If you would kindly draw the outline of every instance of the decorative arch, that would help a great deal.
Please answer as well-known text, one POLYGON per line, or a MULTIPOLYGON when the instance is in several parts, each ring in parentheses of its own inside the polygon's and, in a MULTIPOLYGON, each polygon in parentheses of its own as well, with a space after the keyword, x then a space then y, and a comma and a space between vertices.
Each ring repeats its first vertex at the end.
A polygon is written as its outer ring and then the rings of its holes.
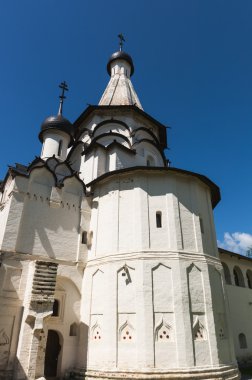
POLYGON ((241 269, 237 266, 236 265, 233 269, 234 281, 236 286, 245 287, 244 279, 241 269))
POLYGON ((135 337, 135 332, 133 327, 129 322, 127 319, 121 326, 119 329, 119 340, 126 343, 129 342, 127 343, 134 341, 135 337))
POLYGON ((132 131, 131 136, 134 137, 138 132, 142 130, 143 131, 149 134, 149 136, 151 136, 153 138, 157 145, 159 144, 158 138, 156 136, 151 130, 145 127, 140 127, 132 131))
POLYGON ((165 167, 166 165, 166 159, 164 153, 160 147, 158 143, 157 145, 154 141, 147 139, 142 139, 132 144, 132 148, 135 148, 136 150, 136 146, 140 145, 144 143, 151 145, 151 147, 154 147, 160 155, 162 160, 164 164, 165 167))
POLYGON ((91 339, 96 342, 99 342, 102 338, 102 332, 101 327, 98 322, 97 320, 91 329, 91 339))
POLYGON ((223 267, 224 275, 226 284, 232 285, 231 284, 231 277, 229 269, 227 264, 223 262, 221 262, 221 263, 223 267))
MULTIPOLYGON (((93 144, 99 140, 100 140, 105 137, 111 137, 111 138, 115 137, 119 138, 123 140, 127 143, 128 147, 131 148, 131 144, 129 139, 126 136, 119 133, 114 132, 110 132, 108 133, 104 133, 93 138, 92 143, 93 144)), ((102 145, 101 142, 100 144, 102 145)))
POLYGON ((125 280, 126 285, 127 285, 132 282, 132 277, 131 279, 130 271, 134 271, 136 269, 131 267, 126 264, 118 270, 118 275, 120 272, 123 278, 124 276, 125 280))
POLYGON ((207 340, 206 339, 206 330, 202 323, 200 321, 198 317, 197 317, 193 325, 193 339, 197 341, 207 340))
POLYGON ((105 120, 96 125, 96 126, 92 132, 92 136, 94 137, 98 129, 99 129, 105 125, 110 124, 116 124, 121 126, 127 130, 129 132, 130 132, 130 128, 129 127, 125 122, 115 119, 111 119, 109 120, 105 120))
POLYGON ((163 319, 163 316, 155 328, 155 341, 160 342, 164 342, 162 343, 168 342, 173 340, 173 331, 172 326, 163 319))

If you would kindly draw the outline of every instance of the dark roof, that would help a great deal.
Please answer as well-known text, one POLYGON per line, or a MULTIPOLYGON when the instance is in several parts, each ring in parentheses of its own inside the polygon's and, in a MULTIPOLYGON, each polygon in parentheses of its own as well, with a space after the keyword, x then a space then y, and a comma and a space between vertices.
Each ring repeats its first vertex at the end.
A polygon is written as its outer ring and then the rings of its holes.
POLYGON ((232 257, 235 257, 240 260, 242 259, 245 260, 252 261, 252 257, 245 256, 237 253, 226 250, 222 248, 218 248, 219 253, 228 255, 232 257))
POLYGON ((54 129, 65 132, 66 133, 70 136, 71 142, 72 144, 73 136, 73 127, 70 121, 64 117, 60 114, 59 114, 55 116, 50 116, 45 119, 41 125, 41 130, 39 134, 39 138, 42 143, 43 141, 43 133, 48 130, 54 129))
POLYGON ((131 76, 133 75, 134 71, 134 66, 133 61, 130 55, 125 52, 121 51, 118 51, 114 53, 110 56, 107 66, 107 71, 110 76, 111 74, 111 63, 117 59, 124 60, 130 64, 131 68, 131 76))
POLYGON ((20 164, 16 163, 15 166, 10 166, 4 179, 0 184, 0 190, 2 193, 7 180, 11 175, 13 179, 17 176, 20 176, 28 178, 34 169, 40 169, 45 168, 51 172, 55 180, 55 186, 62 187, 63 182, 68 178, 75 177, 81 184, 85 192, 85 185, 83 181, 79 177, 79 173, 73 170, 67 161, 62 162, 53 156, 49 158, 45 161, 38 157, 37 157, 27 166, 20 164), (70 175, 66 176, 59 180, 57 178, 55 174, 55 169, 61 165, 66 165, 70 171, 70 175), (57 161, 54 169, 49 167, 48 162, 53 159, 57 161))
POLYGON ((165 126, 148 114, 136 106, 134 105, 111 105, 107 106, 93 105, 89 105, 84 111, 76 120, 73 124, 75 130, 76 138, 79 132, 79 128, 80 126, 86 118, 90 116, 93 112, 98 111, 109 110, 107 111, 114 110, 118 110, 120 111, 127 110, 135 112, 139 115, 140 115, 147 119, 158 127, 159 133, 160 146, 163 149, 167 148, 167 143, 166 126, 165 126))
POLYGON ((205 176, 197 173, 181 169, 170 167, 154 167, 140 166, 132 167, 108 172, 100 176, 86 185, 88 187, 95 185, 104 179, 109 178, 122 173, 129 173, 137 171, 152 171, 159 172, 157 171, 164 172, 173 172, 177 173, 191 176, 195 177, 201 181, 208 186, 211 192, 211 200, 213 208, 218 204, 221 198, 220 194, 220 190, 218 186, 213 182, 205 176))

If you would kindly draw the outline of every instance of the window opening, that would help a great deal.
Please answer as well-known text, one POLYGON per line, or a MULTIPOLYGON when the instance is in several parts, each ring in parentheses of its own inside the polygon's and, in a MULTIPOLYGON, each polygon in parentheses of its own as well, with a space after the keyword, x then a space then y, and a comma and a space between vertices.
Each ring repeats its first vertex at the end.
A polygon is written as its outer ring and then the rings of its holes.
POLYGON ((244 333, 240 333, 239 336, 239 344, 241 349, 245 349, 247 348, 247 344, 246 337, 244 333))
POLYGON ((202 218, 201 217, 199 218, 200 224, 201 233, 204 234, 204 227, 202 218))
POLYGON ((58 152, 58 156, 61 156, 62 152, 62 140, 59 141, 58 152))
POLYGON ((53 305, 53 311, 52 316, 59 316, 59 301, 56 299, 55 298, 53 305))
POLYGON ((77 336, 77 325, 76 323, 72 323, 70 326, 70 328, 69 335, 72 336, 77 336))
POLYGON ((87 244, 87 233, 88 232, 84 231, 82 233, 82 244, 87 244))
POLYGON ((157 228, 161 228, 162 226, 162 214, 159 210, 157 213, 156 211, 156 226, 157 228))

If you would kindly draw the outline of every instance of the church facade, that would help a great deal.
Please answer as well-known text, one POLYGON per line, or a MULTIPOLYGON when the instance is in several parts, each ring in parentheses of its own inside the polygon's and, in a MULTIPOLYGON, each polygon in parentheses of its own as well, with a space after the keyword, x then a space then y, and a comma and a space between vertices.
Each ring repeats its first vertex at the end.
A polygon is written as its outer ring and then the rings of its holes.
POLYGON ((10 168, 0 187, 0 250, 1 256, 0 279, 0 379, 14 380, 55 379, 239 379, 237 361, 249 360, 252 350, 252 332, 246 315, 252 311, 251 286, 251 260, 240 257, 243 267, 231 264, 238 256, 224 251, 218 252, 212 211, 220 199, 219 187, 204 175, 171 167, 164 154, 167 139, 165 126, 144 111, 131 82, 134 69, 132 58, 121 50, 112 55, 107 66, 110 80, 98 105, 88 107, 72 125, 63 115, 62 110, 66 84, 62 83, 63 90, 59 113, 46 119, 42 124, 39 136, 42 146, 41 155, 28 166, 18 164, 10 168), (242 326, 238 310, 241 303, 244 322, 242 326))

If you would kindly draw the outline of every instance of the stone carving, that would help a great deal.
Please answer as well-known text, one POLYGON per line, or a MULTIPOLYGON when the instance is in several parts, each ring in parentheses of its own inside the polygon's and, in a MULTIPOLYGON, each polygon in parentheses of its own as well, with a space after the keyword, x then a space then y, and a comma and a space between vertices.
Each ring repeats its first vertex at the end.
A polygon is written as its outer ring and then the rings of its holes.
POLYGON ((169 324, 162 318, 160 322, 158 324, 155 329, 155 340, 158 342, 165 342, 172 341, 173 339, 173 330, 171 325, 169 324))
POLYGON ((4 329, 2 328, 0 331, 0 346, 4 346, 9 344, 9 338, 4 329))
POLYGON ((132 325, 126 320, 124 324, 119 328, 119 340, 126 343, 126 342, 130 342, 134 340, 134 329, 132 325))
POLYGON ((93 341, 97 341, 97 342, 101 340, 102 339, 101 328, 99 324, 98 325, 98 321, 97 320, 94 326, 93 326, 91 330, 92 332, 92 339, 93 341))
POLYGON ((9 349, 10 339, 6 332, 4 328, 3 327, 0 331, 0 369, 5 369, 7 365, 9 356, 9 349))
POLYGON ((197 317, 193 325, 193 336, 194 340, 198 340, 196 341, 202 340, 206 340, 206 333, 205 329, 203 325, 200 321, 198 317, 197 317))

